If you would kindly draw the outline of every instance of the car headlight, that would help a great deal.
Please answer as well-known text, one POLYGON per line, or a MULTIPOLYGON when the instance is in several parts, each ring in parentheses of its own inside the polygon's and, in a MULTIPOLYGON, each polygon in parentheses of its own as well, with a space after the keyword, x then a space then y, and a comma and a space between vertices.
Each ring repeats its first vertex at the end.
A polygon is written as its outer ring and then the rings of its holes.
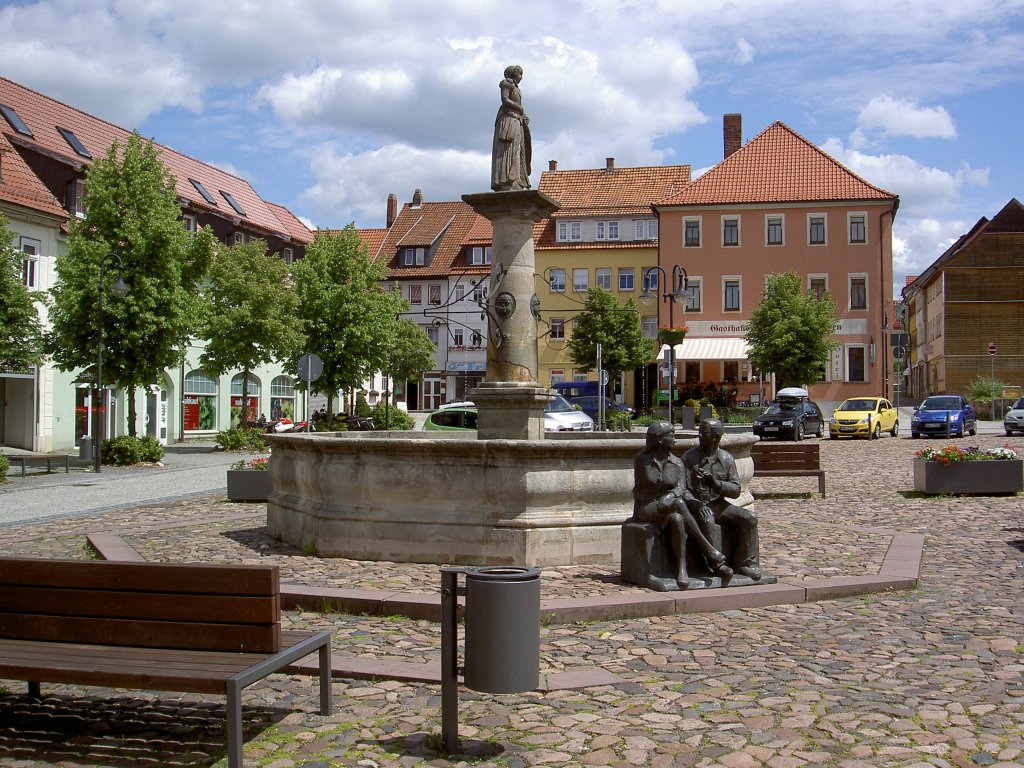
POLYGON ((916 423, 920 421, 921 420, 919 415, 915 413, 912 417, 912 423, 916 423))
POLYGON ((950 413, 949 417, 950 421, 954 421, 958 420, 961 416, 961 414, 959 413, 950 413))
POLYGON ((871 418, 872 417, 868 416, 861 419, 860 419, 859 423, 866 424, 870 425, 871 418))
POLYGON ((783 426, 793 426, 794 422, 793 418, 788 420, 784 420, 782 423, 783 426))

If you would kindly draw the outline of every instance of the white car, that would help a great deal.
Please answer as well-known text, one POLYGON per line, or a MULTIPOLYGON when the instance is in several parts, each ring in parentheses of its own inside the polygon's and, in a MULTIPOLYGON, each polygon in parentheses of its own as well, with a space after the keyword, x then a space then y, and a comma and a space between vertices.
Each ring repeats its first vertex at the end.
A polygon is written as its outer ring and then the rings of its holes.
POLYGON ((1021 397, 1014 403, 1009 411, 1007 411, 1003 418, 1004 429, 1007 436, 1011 436, 1015 430, 1024 433, 1024 397, 1021 397))
MULTIPOLYGON (((545 407, 544 418, 544 427, 546 432, 575 431, 594 431, 594 420, 584 412, 575 408, 562 395, 555 395, 554 399, 545 407)), ((453 408, 466 409, 473 409, 476 405, 471 401, 460 401, 443 405, 437 410, 444 410, 453 408)))

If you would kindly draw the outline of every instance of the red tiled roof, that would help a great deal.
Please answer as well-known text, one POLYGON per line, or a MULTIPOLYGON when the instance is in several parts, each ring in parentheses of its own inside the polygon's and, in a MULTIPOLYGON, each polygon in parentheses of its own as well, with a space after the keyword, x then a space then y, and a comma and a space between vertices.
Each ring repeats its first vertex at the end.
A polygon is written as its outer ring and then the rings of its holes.
MULTIPOLYGON (((78 155, 57 128, 63 128, 72 132, 93 158, 103 157, 115 140, 123 146, 130 135, 129 131, 50 98, 0 76, 0 103, 13 107, 32 133, 32 138, 14 132, 5 119, 0 118, 0 130, 14 142, 57 159, 74 167, 81 167, 91 161, 78 155)), ((191 207, 213 212, 226 218, 243 220, 253 227, 275 234, 290 234, 289 225, 281 221, 272 209, 245 180, 159 144, 154 143, 162 159, 176 179, 176 194, 191 207), (215 204, 207 203, 188 178, 199 180, 215 200, 215 204), (244 217, 237 215, 220 191, 230 193, 246 213, 244 217)))
POLYGON ((386 228, 360 228, 356 230, 361 241, 367 248, 371 260, 375 260, 384 241, 388 231, 386 228))
POLYGON ((489 274, 490 266, 469 266, 460 257, 466 244, 489 245, 493 237, 490 222, 477 214, 466 202, 449 202, 423 203, 417 207, 405 203, 388 231, 380 250, 381 257, 388 260, 388 279, 415 279, 447 276, 452 273, 465 274, 489 274), (404 267, 399 264, 399 249, 407 247, 429 247, 436 243, 437 247, 429 265, 418 267, 404 267))
POLYGON ((314 233, 299 219, 288 209, 284 206, 279 204, 267 202, 268 208, 274 213, 276 218, 284 225, 286 233, 291 236, 293 240, 305 244, 312 242, 314 233))
POLYGON ((731 204, 855 200, 896 200, 897 196, 864 180, 781 122, 776 121, 746 144, 697 179, 684 190, 661 200, 658 207, 731 204))
POLYGON ((4 135, 0 132, 0 200, 54 216, 66 221, 68 217, 66 210, 32 171, 4 135))

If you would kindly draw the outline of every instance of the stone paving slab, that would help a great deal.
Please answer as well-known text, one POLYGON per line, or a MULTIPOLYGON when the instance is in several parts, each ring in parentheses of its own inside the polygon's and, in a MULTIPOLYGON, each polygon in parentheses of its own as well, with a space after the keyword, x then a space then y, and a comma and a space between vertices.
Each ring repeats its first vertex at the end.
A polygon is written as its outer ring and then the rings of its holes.
MULTIPOLYGON (((833 766, 837 768, 933 766, 1022 766, 1024 760, 1024 504, 1022 497, 923 497, 911 491, 913 451, 948 442, 885 438, 875 441, 820 441, 831 493, 824 500, 780 479, 754 479, 765 567, 791 585, 881 572, 900 563, 886 556, 899 546, 899 532, 924 538, 919 581, 914 590, 708 612, 542 625, 540 667, 553 676, 591 665, 619 678, 614 684, 502 696, 460 691, 460 754, 445 757, 436 750, 441 717, 438 685, 378 679, 335 679, 336 714, 322 718, 307 676, 278 675, 247 690, 244 702, 246 765, 278 768, 450 766, 540 767, 645 765, 711 768, 833 766)), ((213 698, 44 685, 41 703, 19 696, 23 684, 11 682, 0 696, 0 766, 223 766, 223 702, 213 698)), ((222 497, 176 501, 0 531, 0 552, 49 557, 89 557, 86 533, 115 532, 148 560, 278 563, 293 583, 359 590, 428 594, 439 590, 438 571, 418 566, 318 560, 265 539, 259 505, 229 504, 222 497)), ((287 611, 288 626, 331 629, 334 655, 426 666, 439 656, 439 627, 428 620, 301 610, 287 611)), ((635 592, 607 568, 544 569, 542 598, 568 600, 635 592)), ((1012 445, 1024 452, 1024 438, 980 435, 953 444, 1012 445)))

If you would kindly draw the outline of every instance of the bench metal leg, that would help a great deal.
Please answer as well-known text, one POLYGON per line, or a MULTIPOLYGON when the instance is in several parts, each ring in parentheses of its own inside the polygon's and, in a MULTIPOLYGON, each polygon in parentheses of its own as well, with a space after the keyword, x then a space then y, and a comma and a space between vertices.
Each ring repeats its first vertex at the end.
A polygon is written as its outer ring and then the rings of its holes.
POLYGON ((822 498, 825 498, 826 494, 826 479, 824 474, 821 474, 818 479, 819 488, 819 492, 822 498))
POLYGON ((40 683, 37 681, 29 681, 27 685, 28 687, 28 695, 33 698, 42 699, 41 694, 40 683))
POLYGON ((243 742, 241 696, 242 687, 234 680, 229 679, 227 683, 226 696, 228 763, 229 768, 243 768, 243 742))
POLYGON ((320 714, 326 716, 331 715, 333 710, 332 699, 332 671, 331 650, 330 641, 318 649, 319 666, 320 694, 320 714))

